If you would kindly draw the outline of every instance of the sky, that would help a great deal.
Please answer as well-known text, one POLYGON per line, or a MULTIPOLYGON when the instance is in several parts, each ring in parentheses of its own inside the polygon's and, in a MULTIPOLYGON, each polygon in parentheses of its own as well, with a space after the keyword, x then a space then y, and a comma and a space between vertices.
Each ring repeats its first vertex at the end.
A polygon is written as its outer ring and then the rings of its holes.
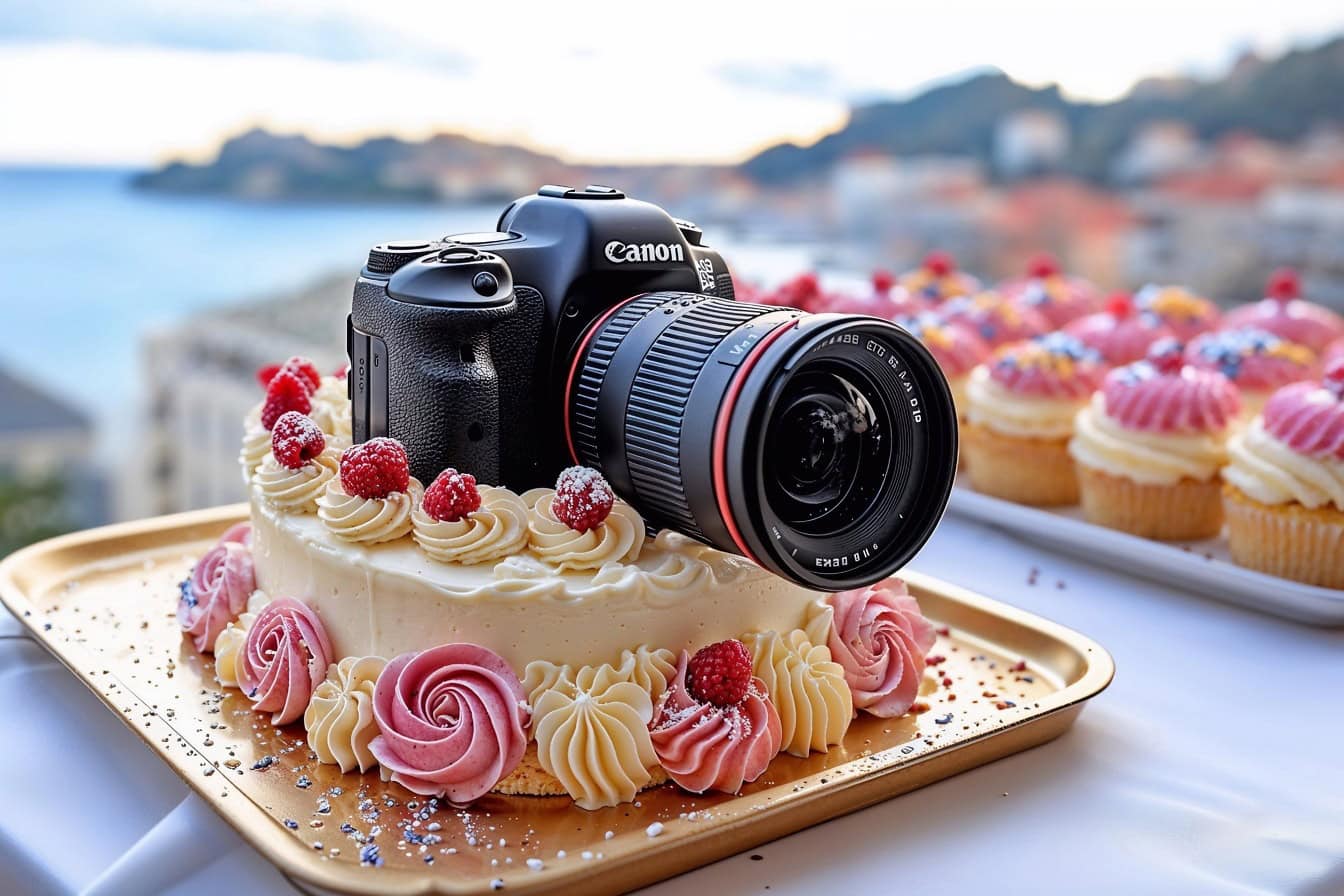
POLYGON ((1268 55, 1344 32, 1344 6, 1312 0, 1190 2, 1135 0, 900 3, 859 1, 650 3, 636 0, 511 0, 507 3, 364 0, 5 0, 0 10, 0 163, 145 166, 176 157, 208 159, 223 138, 256 125, 345 143, 383 132, 416 139, 442 130, 531 146, 579 162, 735 161, 780 140, 807 142, 843 124, 851 103, 907 94, 991 66, 1030 84, 1058 83, 1074 97, 1104 99, 1120 96, 1138 79, 1150 75, 1216 75, 1248 48, 1268 55))

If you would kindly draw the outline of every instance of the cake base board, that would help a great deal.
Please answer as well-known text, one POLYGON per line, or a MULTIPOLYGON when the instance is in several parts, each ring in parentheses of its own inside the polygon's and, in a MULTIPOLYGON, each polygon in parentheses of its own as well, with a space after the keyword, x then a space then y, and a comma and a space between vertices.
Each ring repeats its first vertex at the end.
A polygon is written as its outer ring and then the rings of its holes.
POLYGON ((211 660, 198 654, 176 626, 172 596, 194 561, 227 527, 248 513, 244 504, 91 530, 33 545, 0 562, 0 599, 44 646, 81 680, 228 823, 304 891, 342 894, 489 893, 498 881, 511 893, 612 893, 635 889, 1055 738, 1071 725, 1086 701, 1106 687, 1114 673, 1111 658, 1096 642, 1054 623, 914 572, 902 574, 928 616, 946 630, 930 654, 947 658, 929 669, 919 712, 888 721, 860 714, 839 746, 804 759, 783 755, 739 795, 690 795, 668 783, 645 791, 632 803, 589 813, 565 797, 490 795, 465 810, 417 796, 371 772, 346 774, 315 761, 300 725, 277 729, 238 692, 215 684, 211 660))

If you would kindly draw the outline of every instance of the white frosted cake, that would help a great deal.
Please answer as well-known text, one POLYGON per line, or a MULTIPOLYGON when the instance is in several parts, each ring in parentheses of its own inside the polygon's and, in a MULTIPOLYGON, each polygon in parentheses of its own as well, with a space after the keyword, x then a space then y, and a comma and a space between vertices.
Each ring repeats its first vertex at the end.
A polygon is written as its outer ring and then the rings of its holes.
POLYGON ((214 653, 216 674, 282 725, 303 721, 317 758, 353 772, 374 768, 413 791, 465 804, 489 792, 568 795, 584 809, 615 805, 669 779, 691 792, 738 791, 782 751, 803 756, 839 743, 857 710, 893 717, 911 710, 935 633, 899 580, 833 596, 808 591, 747 562, 666 530, 649 538, 643 519, 595 471, 571 467, 554 488, 516 493, 476 483, 468 471, 446 470, 427 486, 410 477, 404 448, 389 438, 351 445, 345 384, 295 357, 268 380, 266 400, 247 417, 241 461, 250 488, 251 522, 232 529, 198 562, 179 599, 179 619, 200 650, 214 653))

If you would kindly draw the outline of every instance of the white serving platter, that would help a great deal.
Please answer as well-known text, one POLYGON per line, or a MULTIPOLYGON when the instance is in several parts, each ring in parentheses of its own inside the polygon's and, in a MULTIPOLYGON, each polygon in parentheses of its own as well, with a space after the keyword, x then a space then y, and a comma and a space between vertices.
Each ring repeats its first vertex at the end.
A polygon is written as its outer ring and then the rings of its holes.
POLYGON ((1086 522, 1079 507, 1040 508, 1021 505, 975 492, 961 483, 954 488, 948 507, 949 512, 1000 528, 1028 541, 1104 566, 1158 581, 1162 584, 1302 623, 1330 627, 1344 625, 1344 591, 1300 583, 1236 566, 1232 561, 1224 537, 1188 542, 1162 542, 1139 537, 1086 522))

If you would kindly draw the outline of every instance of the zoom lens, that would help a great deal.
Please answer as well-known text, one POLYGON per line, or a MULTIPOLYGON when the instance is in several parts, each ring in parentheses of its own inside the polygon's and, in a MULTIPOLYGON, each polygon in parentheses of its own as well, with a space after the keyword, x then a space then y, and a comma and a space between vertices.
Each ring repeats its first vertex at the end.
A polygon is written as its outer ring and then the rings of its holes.
POLYGON ((915 338, 891 322, 867 316, 817 315, 684 293, 662 292, 637 296, 613 308, 587 331, 572 358, 565 399, 565 435, 575 462, 595 467, 655 526, 674 529, 727 551, 740 554, 805 587, 836 592, 881 581, 906 563, 930 536, 946 504, 956 467, 956 418, 947 384, 933 359, 915 338))

